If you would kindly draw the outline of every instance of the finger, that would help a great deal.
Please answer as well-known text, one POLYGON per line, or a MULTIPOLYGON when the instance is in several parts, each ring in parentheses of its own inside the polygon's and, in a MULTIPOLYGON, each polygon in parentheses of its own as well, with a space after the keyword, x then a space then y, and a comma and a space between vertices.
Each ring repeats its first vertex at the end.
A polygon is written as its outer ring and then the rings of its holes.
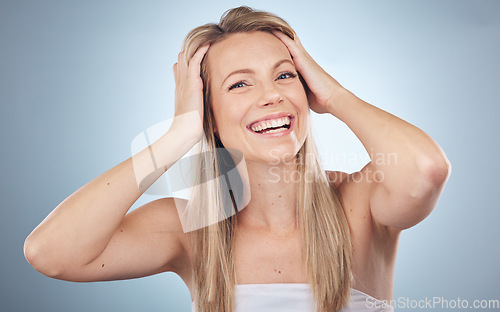
POLYGON ((178 55, 178 57, 179 69, 181 74, 187 71, 188 66, 187 63, 186 59, 186 55, 185 51, 181 51, 178 55))
POLYGON ((294 40, 297 45, 302 48, 303 48, 302 44, 298 36, 299 35, 295 35, 295 36, 294 40))
POLYGON ((178 85, 179 81, 178 76, 179 78, 178 71, 178 63, 175 63, 173 66, 174 80, 176 85, 178 85))
MULTIPOLYGON (((281 31, 273 30, 272 33, 285 44, 292 55, 293 56, 299 55, 300 49, 299 51, 299 47, 296 42, 289 37, 281 31)), ((298 40, 298 37, 295 38, 298 40)))
POLYGON ((289 43, 294 43, 301 47, 302 47, 301 41, 300 40, 297 34, 294 35, 294 39, 293 40, 287 35, 280 31, 274 30, 273 29, 272 33, 283 41, 287 41, 289 43))
POLYGON ((194 54, 190 60, 188 65, 196 76, 200 74, 200 65, 210 46, 208 43, 203 45, 194 53, 194 54))
POLYGON ((277 30, 273 30, 272 33, 282 41, 283 41, 283 43, 287 45, 293 43, 293 40, 287 35, 282 32, 277 30))
POLYGON ((196 63, 200 64, 205 54, 210 46, 211 45, 207 43, 198 48, 198 49, 194 54, 191 59, 190 62, 192 61, 196 63))

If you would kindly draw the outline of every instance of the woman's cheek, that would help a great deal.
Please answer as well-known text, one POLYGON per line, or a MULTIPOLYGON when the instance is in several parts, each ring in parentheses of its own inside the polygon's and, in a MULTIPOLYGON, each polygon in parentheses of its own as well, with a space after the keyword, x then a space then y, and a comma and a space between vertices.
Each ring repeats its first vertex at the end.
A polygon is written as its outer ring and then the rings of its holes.
POLYGON ((241 128, 243 125, 244 116, 240 113, 242 112, 232 108, 230 109, 226 109, 220 116, 220 120, 219 124, 221 129, 225 135, 231 137, 237 133, 236 129, 241 128))

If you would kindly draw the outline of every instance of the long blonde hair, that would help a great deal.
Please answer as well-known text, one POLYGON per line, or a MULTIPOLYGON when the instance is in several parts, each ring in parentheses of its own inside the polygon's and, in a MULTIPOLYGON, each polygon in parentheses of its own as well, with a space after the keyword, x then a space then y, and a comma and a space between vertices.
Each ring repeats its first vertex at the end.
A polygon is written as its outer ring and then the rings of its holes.
MULTIPOLYGON (((205 56, 201 66, 201 74, 204 85, 204 117, 203 124, 205 135, 199 144, 196 180, 193 195, 189 202, 190 211, 209 225, 190 233, 190 247, 192 251, 192 264, 194 299, 198 312, 207 312, 234 311, 233 301, 235 293, 236 278, 234 265, 233 248, 235 225, 238 214, 231 214, 225 207, 222 213, 227 213, 221 222, 213 222, 220 220, 220 206, 227 205, 219 178, 223 165, 216 149, 224 147, 213 131, 213 113, 211 108, 210 77, 205 56)), ((305 142, 296 156, 298 161, 298 174, 300 178, 297 205, 298 224, 302 232, 303 248, 308 279, 313 292, 318 312, 323 312, 339 310, 349 302, 352 272, 351 267, 352 254, 349 227, 337 192, 334 186, 330 184, 321 164, 310 127, 305 142), (314 179, 309 181, 311 172, 314 179)), ((235 33, 242 32, 279 30, 291 38, 295 38, 295 32, 284 20, 268 12, 254 10, 244 5, 227 11, 222 15, 219 24, 207 24, 196 28, 189 32, 182 44, 189 60, 198 48, 205 43, 213 44, 235 33)))

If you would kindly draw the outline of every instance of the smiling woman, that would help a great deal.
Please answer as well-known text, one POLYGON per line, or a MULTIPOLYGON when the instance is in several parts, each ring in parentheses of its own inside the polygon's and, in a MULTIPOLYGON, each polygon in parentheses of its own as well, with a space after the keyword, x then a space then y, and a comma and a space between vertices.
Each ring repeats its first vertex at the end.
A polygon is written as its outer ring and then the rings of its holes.
POLYGON ((147 148, 88 183, 67 198, 30 234, 25 243, 25 257, 37 270, 50 277, 71 281, 96 281, 132 278, 173 271, 183 279, 191 292, 193 312, 239 311, 391 311, 392 307, 383 303, 392 300, 396 251, 401 231, 420 222, 432 211, 450 174, 450 165, 441 148, 423 131, 400 119, 361 100, 344 88, 315 62, 305 50, 293 29, 282 19, 272 14, 242 6, 225 12, 218 24, 207 24, 193 29, 187 36, 173 69, 176 83, 174 120, 168 132, 147 148), (361 171, 351 174, 323 171, 312 134, 310 110, 331 115, 347 124, 374 158, 361 171), (197 164, 192 196, 188 201, 171 198, 156 200, 127 214, 131 206, 152 183, 195 145, 197 164), (235 181, 221 180, 237 162, 237 153, 243 165, 236 168, 243 190, 239 193, 234 187, 235 181))

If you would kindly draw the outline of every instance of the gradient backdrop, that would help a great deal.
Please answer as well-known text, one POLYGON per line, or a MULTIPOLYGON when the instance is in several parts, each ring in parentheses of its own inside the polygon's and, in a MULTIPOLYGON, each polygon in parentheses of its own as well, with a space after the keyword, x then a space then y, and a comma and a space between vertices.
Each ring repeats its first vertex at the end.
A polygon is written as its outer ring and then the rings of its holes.
MULTIPOLYGON (((92 283, 71 283, 48 278, 35 271, 23 257, 23 240, 61 201, 87 182, 130 156, 130 145, 135 136, 151 126, 173 117, 174 82, 172 71, 182 40, 189 30, 199 25, 217 21, 225 10, 243 4, 278 14, 294 26, 307 50, 334 78, 363 99, 404 119, 423 129, 443 147, 453 166, 452 175, 435 210, 426 220, 402 234, 395 275, 395 298, 421 299, 436 297, 447 299, 500 299, 500 221, 498 148, 500 77, 500 1, 217 1, 15 1, 1 1, 0 6, 0 77, 1 129, 0 292, 0 311, 190 311, 189 291, 174 273, 127 281, 92 283)), ((314 128, 326 168, 351 172, 359 169, 369 160, 361 145, 350 131, 332 116, 314 115, 314 128)), ((156 198, 145 194, 133 207, 137 207, 156 198)), ((484 309, 459 309, 463 311, 488 311, 484 309)))

